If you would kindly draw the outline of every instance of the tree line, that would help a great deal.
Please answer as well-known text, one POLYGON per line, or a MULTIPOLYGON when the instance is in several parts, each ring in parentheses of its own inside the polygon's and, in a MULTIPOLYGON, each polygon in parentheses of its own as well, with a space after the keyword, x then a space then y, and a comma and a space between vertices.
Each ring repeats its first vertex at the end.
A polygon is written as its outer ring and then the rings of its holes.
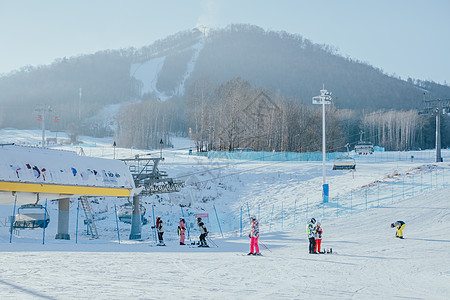
MULTIPOLYGON (((171 145, 170 137, 174 132, 179 135, 188 135, 195 143, 195 151, 250 149, 256 151, 312 152, 321 150, 322 122, 321 106, 310 106, 308 100, 283 96, 261 87, 255 88, 249 82, 237 77, 217 86, 207 78, 202 78, 188 87, 184 102, 177 98, 162 102, 152 99, 130 105, 120 113, 117 120, 118 124, 117 138, 121 145, 149 148, 158 147, 162 138, 164 145, 171 145)), ((346 144, 350 144, 352 148, 360 139, 360 132, 364 131, 364 139, 389 150, 401 150, 434 148, 434 120, 432 116, 419 115, 417 110, 384 110, 362 111, 338 108, 332 104, 326 106, 326 120, 327 152, 346 151, 346 144)), ((449 144, 450 137, 445 130, 450 122, 444 115, 442 141, 444 147, 449 144)))

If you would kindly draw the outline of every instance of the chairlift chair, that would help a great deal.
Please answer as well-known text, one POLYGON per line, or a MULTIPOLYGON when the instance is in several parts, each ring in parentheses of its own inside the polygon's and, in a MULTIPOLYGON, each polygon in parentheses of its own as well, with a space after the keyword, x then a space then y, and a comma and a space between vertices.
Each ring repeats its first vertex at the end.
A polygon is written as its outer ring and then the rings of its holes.
POLYGON ((333 166, 333 170, 355 170, 356 166, 356 163, 354 159, 350 157, 346 156, 348 157, 343 157, 337 158, 334 162, 333 166))
MULTIPOLYGON (((131 224, 132 218, 132 212, 133 208, 131 203, 127 203, 123 205, 122 205, 117 212, 118 217, 120 221, 129 224, 131 224)), ((144 216, 146 212, 146 208, 142 205, 140 205, 140 210, 141 220, 143 224, 147 224, 147 220, 144 216)))
POLYGON ((46 208, 39 204, 27 204, 19 207, 18 212, 15 216, 13 226, 14 229, 30 229, 43 228, 47 228, 50 221, 50 217, 46 208))

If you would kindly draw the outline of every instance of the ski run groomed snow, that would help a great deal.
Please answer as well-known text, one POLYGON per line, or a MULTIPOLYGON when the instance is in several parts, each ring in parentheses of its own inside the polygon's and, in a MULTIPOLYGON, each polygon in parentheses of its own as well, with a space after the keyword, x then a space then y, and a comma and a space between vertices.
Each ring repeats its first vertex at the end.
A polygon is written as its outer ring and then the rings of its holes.
MULTIPOLYGON (((448 299, 450 294, 450 166, 445 151, 443 163, 434 163, 433 151, 423 151, 423 160, 417 152, 414 160, 381 160, 381 152, 369 157, 357 158, 357 172, 331 171, 331 162, 327 163, 327 180, 330 185, 330 205, 321 209, 322 162, 215 161, 188 155, 189 140, 174 140, 174 148, 163 151, 164 160, 159 167, 172 177, 185 180, 187 185, 178 193, 147 197, 143 202, 147 209, 146 217, 152 222, 152 207, 165 222, 165 247, 156 247, 154 233, 149 224, 142 227, 142 241, 129 241, 130 225, 119 222, 120 244, 117 237, 114 208, 126 203, 127 199, 97 198, 92 205, 98 216, 99 239, 91 240, 83 224, 84 216, 80 210, 78 233, 76 237, 77 202, 74 198, 70 205, 70 241, 54 240, 57 224, 57 201, 48 201, 51 222, 46 230, 43 244, 43 230, 22 230, 11 237, 6 219, 13 212, 13 197, 10 205, 0 205, 0 220, 4 226, 0 228, 0 299, 448 299), (189 228, 191 241, 198 240, 198 230, 195 226, 195 213, 210 213, 206 224, 217 247, 202 248, 179 245, 176 229, 182 204, 189 228), (397 190, 410 191, 397 194, 393 187, 380 185, 379 195, 390 194, 380 201, 367 204, 356 199, 357 191, 376 182, 384 183, 412 173, 416 176, 396 185, 397 190), (334 249, 332 254, 309 254, 305 223, 314 216, 322 225, 324 231, 322 247, 334 249), (259 245, 263 256, 247 256, 250 244, 248 214, 259 216, 261 240, 271 251, 259 245), (398 220, 406 221, 403 240, 395 238, 395 230, 389 225, 398 220), (350 194, 353 202, 335 204, 340 195, 350 194), (423 188, 428 177, 433 182, 430 189, 423 188), (223 226, 218 228, 214 207, 223 226), (439 168, 442 173, 428 171, 433 167, 439 168), (243 215, 242 237, 239 221, 243 215)), ((82 138, 89 147, 82 148, 87 156, 113 158, 112 139, 82 138)), ((39 132, 10 130, 0 130, 0 143, 14 142, 33 145, 40 140, 39 132)), ((130 157, 146 151, 116 148, 116 157, 130 157)), ((81 146, 60 146, 56 148, 79 152, 81 146)))

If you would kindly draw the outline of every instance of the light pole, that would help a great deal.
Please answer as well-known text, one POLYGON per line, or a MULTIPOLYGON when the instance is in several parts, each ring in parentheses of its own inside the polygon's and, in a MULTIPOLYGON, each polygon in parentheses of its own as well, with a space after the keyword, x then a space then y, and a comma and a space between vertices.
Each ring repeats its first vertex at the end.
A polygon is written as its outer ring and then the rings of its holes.
POLYGON ((325 105, 331 103, 331 92, 328 92, 324 87, 320 91, 320 95, 312 98, 312 104, 322 104, 322 164, 323 186, 323 201, 324 203, 328 202, 329 188, 326 182, 326 172, 325 168, 326 152, 326 143, 325 120, 325 105))
POLYGON ((39 114, 38 117, 38 121, 41 121, 42 136, 41 147, 44 148, 45 148, 45 119, 47 111, 49 113, 53 112, 50 106, 46 107, 47 106, 43 105, 39 107, 34 110, 39 114))

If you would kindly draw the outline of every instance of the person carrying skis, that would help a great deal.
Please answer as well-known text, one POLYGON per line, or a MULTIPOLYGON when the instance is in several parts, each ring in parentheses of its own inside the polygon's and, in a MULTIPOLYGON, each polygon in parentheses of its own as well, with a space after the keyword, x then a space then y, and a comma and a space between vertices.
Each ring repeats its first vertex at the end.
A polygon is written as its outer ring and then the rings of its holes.
POLYGON ((315 229, 314 225, 316 222, 315 218, 313 218, 307 223, 306 230, 309 241, 309 254, 315 254, 315 229))
POLYGON ((249 238, 251 238, 250 247, 250 252, 247 254, 250 255, 261 255, 261 253, 259 251, 258 241, 259 235, 259 224, 255 216, 252 216, 251 219, 251 230, 249 234, 249 238), (255 251, 256 249, 256 253, 255 251))
POLYGON ((391 224, 391 228, 392 228, 396 227, 397 231, 396 232, 396 237, 402 239, 403 239, 403 235, 402 231, 405 227, 405 222, 401 221, 396 221, 396 222, 391 224))
POLYGON ((199 227, 200 231, 200 243, 199 247, 209 247, 206 242, 206 237, 208 233, 207 229, 205 225, 202 220, 203 219, 199 217, 198 219, 197 217, 197 223, 199 227))
POLYGON ((315 228, 315 252, 317 253, 321 253, 321 245, 322 235, 323 231, 321 227, 321 223, 317 222, 317 224, 315 228))
POLYGON ((178 234, 180 237, 180 245, 185 245, 185 233, 186 229, 185 222, 184 218, 180 218, 178 229, 178 234))
POLYGON ((159 244, 160 245, 165 245, 163 239, 164 229, 163 224, 163 220, 162 222, 161 217, 158 216, 156 219, 156 226, 152 226, 152 229, 157 229, 159 244))

